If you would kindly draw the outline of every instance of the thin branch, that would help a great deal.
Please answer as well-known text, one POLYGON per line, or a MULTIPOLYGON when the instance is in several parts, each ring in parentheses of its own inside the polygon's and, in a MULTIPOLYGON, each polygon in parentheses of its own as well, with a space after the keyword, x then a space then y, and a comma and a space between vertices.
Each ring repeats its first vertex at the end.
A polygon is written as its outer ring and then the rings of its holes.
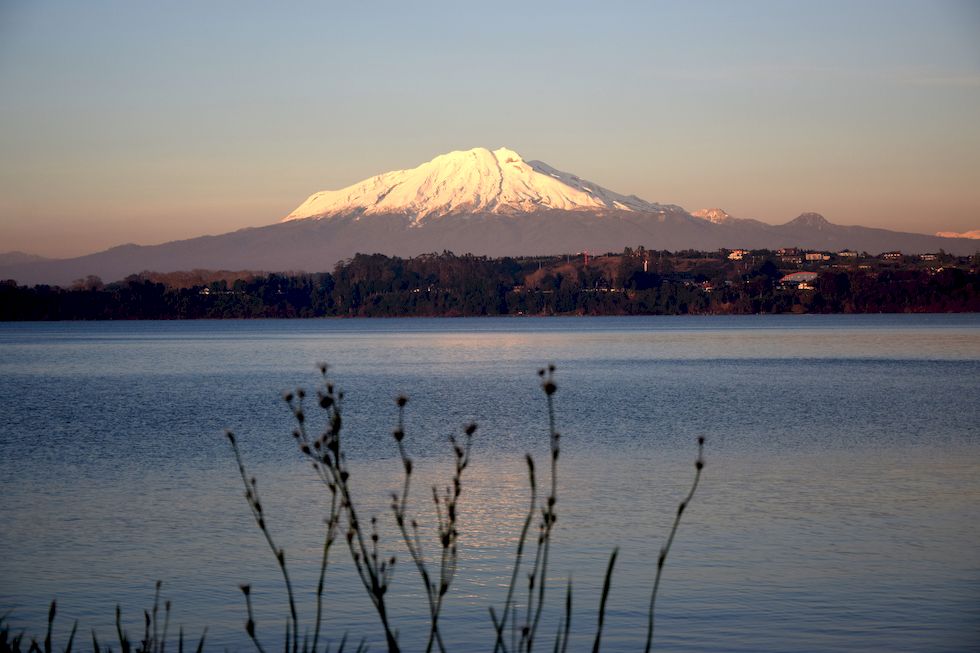
POLYGON ((698 440, 698 452, 695 464, 696 473, 690 490, 678 507, 670 533, 665 544, 661 549, 658 557, 656 574, 648 612, 648 626, 644 652, 648 653, 651 649, 654 631, 655 603, 661 579, 663 567, 677 531, 682 516, 686 507, 692 499, 698 486, 702 471, 704 467, 703 450, 705 437, 701 436, 698 440))

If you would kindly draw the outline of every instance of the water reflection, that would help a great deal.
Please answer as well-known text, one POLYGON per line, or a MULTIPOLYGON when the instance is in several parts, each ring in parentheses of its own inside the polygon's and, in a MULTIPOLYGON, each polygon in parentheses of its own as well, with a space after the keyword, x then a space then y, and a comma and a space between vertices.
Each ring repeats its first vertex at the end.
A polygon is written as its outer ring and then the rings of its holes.
MULTIPOLYGON (((461 500, 460 570, 447 602, 444 635, 460 651, 490 637, 489 605, 501 606, 528 497, 524 451, 545 461, 546 425, 535 367, 552 359, 560 363, 559 419, 563 437, 557 527, 549 582, 556 610, 567 578, 575 581, 574 649, 591 644, 598 593, 610 550, 621 546, 609 608, 605 651, 633 651, 642 633, 655 559, 678 501, 690 484, 697 435, 709 436, 704 482, 683 523, 664 578, 658 641, 663 650, 785 650, 803 642, 818 650, 968 650, 975 641, 980 581, 980 410, 975 400, 980 369, 980 317, 873 316, 858 320, 655 321, 649 320, 333 322, 0 326, 0 422, 5 426, 0 443, 0 613, 11 607, 14 621, 41 632, 48 600, 57 594, 65 631, 73 619, 110 634, 114 605, 121 602, 130 632, 137 632, 156 577, 163 579, 178 621, 193 635, 209 624, 214 648, 246 648, 239 583, 252 582, 259 632, 272 643, 281 632, 286 600, 274 561, 251 520, 222 430, 232 426, 261 485, 273 532, 285 548, 306 620, 310 618, 326 513, 325 492, 293 450, 279 391, 314 381, 313 361, 330 360, 347 392, 348 440, 358 499, 382 520, 382 548, 401 557, 391 593, 392 614, 409 650, 425 631, 424 592, 390 521, 390 492, 400 488, 401 470, 390 435, 397 392, 411 394, 408 443, 418 467, 413 504, 424 525, 434 525, 427 485, 451 477, 447 434, 474 419, 481 424, 461 500)), ((335 642, 347 628, 376 642, 382 633, 342 547, 337 547, 328 575, 327 629, 335 642)), ((549 637, 559 615, 546 613, 549 637)))

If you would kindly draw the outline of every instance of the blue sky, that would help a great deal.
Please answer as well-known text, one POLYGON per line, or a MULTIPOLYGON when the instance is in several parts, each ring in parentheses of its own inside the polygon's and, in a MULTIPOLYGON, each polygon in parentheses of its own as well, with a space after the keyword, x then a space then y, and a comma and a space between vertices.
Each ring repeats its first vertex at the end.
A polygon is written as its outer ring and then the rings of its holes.
POLYGON ((0 251, 15 249, 56 256, 85 253, 124 242, 152 243, 274 222, 316 190, 340 188, 382 171, 411 167, 449 150, 505 146, 623 193, 693 209, 718 206, 737 216, 782 223, 805 211, 818 211, 834 222, 922 232, 980 229, 980 2, 764 2, 442 3, 58 2, 3 0, 0 4, 0 251))

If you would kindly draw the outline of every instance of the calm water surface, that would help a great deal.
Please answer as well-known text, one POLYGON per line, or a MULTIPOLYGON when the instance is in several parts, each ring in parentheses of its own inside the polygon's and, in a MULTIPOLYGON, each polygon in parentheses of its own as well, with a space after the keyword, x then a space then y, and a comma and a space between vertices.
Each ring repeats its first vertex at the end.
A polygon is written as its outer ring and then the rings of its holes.
MULTIPOLYGON (((667 564, 658 605, 657 649, 667 651, 976 651, 980 640, 980 315, 698 318, 481 319, 0 324, 0 611, 16 626, 42 634, 48 602, 57 595, 63 642, 74 619, 108 640, 117 602, 132 636, 142 634, 141 615, 159 578, 174 607, 172 622, 196 637, 206 625, 211 650, 248 649, 239 583, 252 583, 259 633, 271 647, 284 630, 285 596, 275 563, 250 517, 223 429, 236 430, 250 471, 258 477, 273 533, 286 550, 305 623, 310 624, 327 497, 291 444, 291 421, 280 397, 283 390, 316 384, 315 363, 325 359, 345 392, 346 441, 362 508, 381 517, 382 549, 401 557, 391 593, 392 619, 407 650, 422 649, 425 625, 422 589, 389 520, 387 496, 402 481, 391 432, 397 393, 409 395, 407 444, 419 467, 414 509, 423 525, 434 523, 425 487, 451 477, 447 436, 473 419, 480 425, 461 500, 461 565, 442 624, 453 651, 488 651, 489 605, 501 606, 528 494, 522 456, 529 451, 545 466, 547 417, 535 370, 549 361, 558 364, 558 418, 564 441, 559 471, 558 523, 549 573, 553 611, 544 615, 542 643, 550 650, 566 583, 573 578, 573 650, 591 648, 602 576, 611 549, 620 547, 603 640, 606 651, 635 651, 642 643, 656 555, 692 477, 697 436, 707 437, 707 468, 667 564)), ((381 650, 381 632, 344 551, 337 547, 329 570, 326 627, 334 642, 347 630, 381 650)))

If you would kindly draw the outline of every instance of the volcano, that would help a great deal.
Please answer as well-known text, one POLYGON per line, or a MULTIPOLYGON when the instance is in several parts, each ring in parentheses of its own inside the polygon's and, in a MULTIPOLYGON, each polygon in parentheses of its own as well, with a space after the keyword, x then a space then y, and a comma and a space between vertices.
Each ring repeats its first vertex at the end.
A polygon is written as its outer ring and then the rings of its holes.
POLYGON ((162 272, 197 269, 257 270, 270 272, 331 271, 336 263, 357 253, 378 253, 407 257, 444 250, 497 257, 616 251, 641 245, 652 250, 797 247, 832 251, 844 248, 872 253, 895 250, 911 253, 944 251, 965 256, 978 250, 977 241, 833 224, 817 213, 805 213, 781 226, 732 216, 719 208, 690 212, 674 204, 662 204, 622 194, 537 160, 526 160, 513 150, 478 148, 447 153, 411 169, 380 174, 342 189, 316 192, 273 225, 147 246, 130 244, 71 259, 0 261, 0 279, 14 279, 21 284, 65 284, 92 274, 110 282, 146 270, 162 272))

